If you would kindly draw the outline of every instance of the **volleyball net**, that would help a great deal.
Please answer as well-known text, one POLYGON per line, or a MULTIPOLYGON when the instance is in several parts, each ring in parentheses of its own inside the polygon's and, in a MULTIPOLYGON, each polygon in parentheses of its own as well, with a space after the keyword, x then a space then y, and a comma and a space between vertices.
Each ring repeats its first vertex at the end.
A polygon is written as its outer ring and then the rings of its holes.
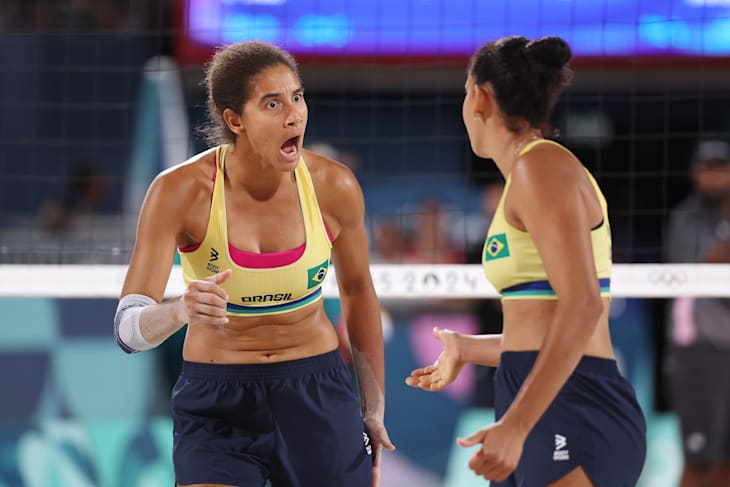
MULTIPOLYGON (((286 47, 300 60, 310 113, 306 144, 350 166, 364 188, 374 263, 451 264, 474 262, 466 255, 482 241, 488 220, 483 202, 499 192, 500 177, 493 165, 472 155, 461 118, 462 87, 469 54, 483 42, 506 34, 561 35, 574 46, 575 83, 560 100, 553 122, 562 141, 594 173, 609 203, 617 263, 661 263, 668 214, 692 190, 687 168, 699 139, 730 139, 730 93, 727 88, 729 48, 726 35, 730 14, 723 2, 648 1, 628 9, 629 2, 599 2, 589 5, 553 0, 486 3, 474 0, 379 2, 296 2, 220 2, 180 0, 181 23, 153 24, 139 30, 88 28, 34 29, 26 26, 1 39, 5 55, 0 64, 15 81, 0 91, 0 158, 0 264, 126 264, 134 242, 136 216, 148 184, 157 173, 206 147, 194 130, 206 119, 202 65, 217 44, 252 38, 267 39, 286 47), (525 16, 524 11, 541 12, 537 17, 525 16)), ((129 2, 130 14, 149 15, 155 7, 129 2)), ((64 2, 49 6, 61 17, 64 2)), ((20 7, 9 14, 31 14, 20 7)))
MULTIPOLYGON (((370 269, 377 295, 384 300, 477 299, 494 299, 500 296, 486 279, 480 265, 470 264, 453 265, 433 264, 373 264, 370 269)), ((118 298, 127 268, 121 265, 0 265, 0 297, 104 298, 118 298)), ((611 296, 625 298, 730 297, 730 265, 722 264, 616 264, 613 269, 611 296)), ((165 293, 166 298, 182 295, 185 289, 180 266, 174 266, 165 293)), ((331 268, 323 285, 323 295, 327 298, 337 298, 336 268, 331 268)))

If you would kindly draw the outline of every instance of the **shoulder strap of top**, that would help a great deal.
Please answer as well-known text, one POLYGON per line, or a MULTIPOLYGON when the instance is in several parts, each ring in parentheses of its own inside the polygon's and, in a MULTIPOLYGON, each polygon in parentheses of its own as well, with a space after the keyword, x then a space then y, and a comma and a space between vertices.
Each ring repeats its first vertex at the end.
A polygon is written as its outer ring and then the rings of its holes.
POLYGON ((225 205, 224 188, 225 184, 224 180, 225 176, 224 169, 225 162, 226 144, 216 147, 215 156, 216 169, 214 177, 213 193, 211 200, 211 209, 209 219, 209 228, 219 228, 227 238, 227 233, 225 217, 225 205))
POLYGON ((523 155, 530 151, 531 149, 540 144, 544 143, 548 143, 559 147, 569 152, 563 145, 559 143, 549 139, 537 139, 530 142, 523 147, 519 153, 519 157, 523 155))
POLYGON ((296 180, 301 203, 305 217, 305 230, 309 236, 315 234, 319 237, 324 237, 324 239, 329 245, 329 239, 326 232, 323 218, 318 203, 311 175, 303 158, 300 158, 299 162, 295 170, 296 180))
MULTIPOLYGON (((548 139, 537 139, 529 143, 520 151, 519 155, 522 156, 536 146, 542 143, 548 143, 558 147, 571 154, 573 153, 561 144, 555 141, 548 139)), ((603 194, 598 184, 593 176, 588 169, 584 167, 584 168, 600 202, 604 212, 604 217, 607 213, 607 203, 603 194)), ((511 182, 509 176, 507 178, 507 183, 511 182)), ((507 186, 505 186, 505 191, 506 193, 507 186)))
POLYGON ((222 170, 224 167, 224 162, 227 145, 223 144, 217 147, 215 152, 215 156, 216 166, 218 170, 222 170))
POLYGON ((588 169, 584 167, 584 169, 593 187, 595 192, 603 211, 604 217, 607 217, 608 207, 606 199, 597 182, 591 173, 588 169))

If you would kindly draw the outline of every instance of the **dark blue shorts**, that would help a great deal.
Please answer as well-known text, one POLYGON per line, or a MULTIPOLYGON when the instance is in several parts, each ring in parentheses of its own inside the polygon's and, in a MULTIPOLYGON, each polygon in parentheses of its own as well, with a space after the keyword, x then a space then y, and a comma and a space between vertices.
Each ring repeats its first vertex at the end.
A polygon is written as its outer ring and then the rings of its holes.
POLYGON ((238 486, 263 486, 268 478, 274 487, 303 487, 326 486, 370 487, 372 473, 371 448, 360 413, 359 403, 353 391, 351 374, 336 350, 319 356, 272 364, 213 364, 184 362, 181 374, 172 392, 172 411, 174 423, 173 460, 177 484, 217 483, 238 486))
MULTIPOLYGON (((492 487, 529 487, 544 486, 559 479, 581 466, 596 487, 635 487, 643 467, 646 451, 646 424, 632 387, 619 373, 615 360, 584 356, 554 401, 527 437, 518 467, 505 482, 492 482, 492 487)), ((537 356, 535 351, 521 352, 503 352, 495 376, 495 415, 498 420, 503 416, 531 369, 537 356)))

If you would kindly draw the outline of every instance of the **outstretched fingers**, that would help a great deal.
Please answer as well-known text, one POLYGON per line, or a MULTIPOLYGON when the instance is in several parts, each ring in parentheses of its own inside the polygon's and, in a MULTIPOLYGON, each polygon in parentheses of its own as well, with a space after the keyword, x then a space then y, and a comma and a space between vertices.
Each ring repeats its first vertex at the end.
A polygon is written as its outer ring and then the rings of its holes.
POLYGON ((437 368, 436 364, 432 364, 430 365, 422 368, 418 368, 413 370, 410 375, 413 377, 416 377, 428 375, 432 374, 436 369, 437 368))
POLYGON ((443 379, 436 368, 433 372, 422 375, 413 375, 405 379, 405 383, 410 386, 422 389, 428 391, 439 391, 445 388, 449 383, 443 379))

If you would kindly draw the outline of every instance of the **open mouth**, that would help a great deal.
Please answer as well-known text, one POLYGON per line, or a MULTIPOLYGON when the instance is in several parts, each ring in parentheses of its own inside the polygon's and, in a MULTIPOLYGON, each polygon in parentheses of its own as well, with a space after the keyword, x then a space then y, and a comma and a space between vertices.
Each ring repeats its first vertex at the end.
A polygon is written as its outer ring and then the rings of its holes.
POLYGON ((299 149, 299 136, 296 136, 286 140, 282 145, 280 149, 282 153, 286 158, 290 160, 294 160, 298 159, 299 149))

